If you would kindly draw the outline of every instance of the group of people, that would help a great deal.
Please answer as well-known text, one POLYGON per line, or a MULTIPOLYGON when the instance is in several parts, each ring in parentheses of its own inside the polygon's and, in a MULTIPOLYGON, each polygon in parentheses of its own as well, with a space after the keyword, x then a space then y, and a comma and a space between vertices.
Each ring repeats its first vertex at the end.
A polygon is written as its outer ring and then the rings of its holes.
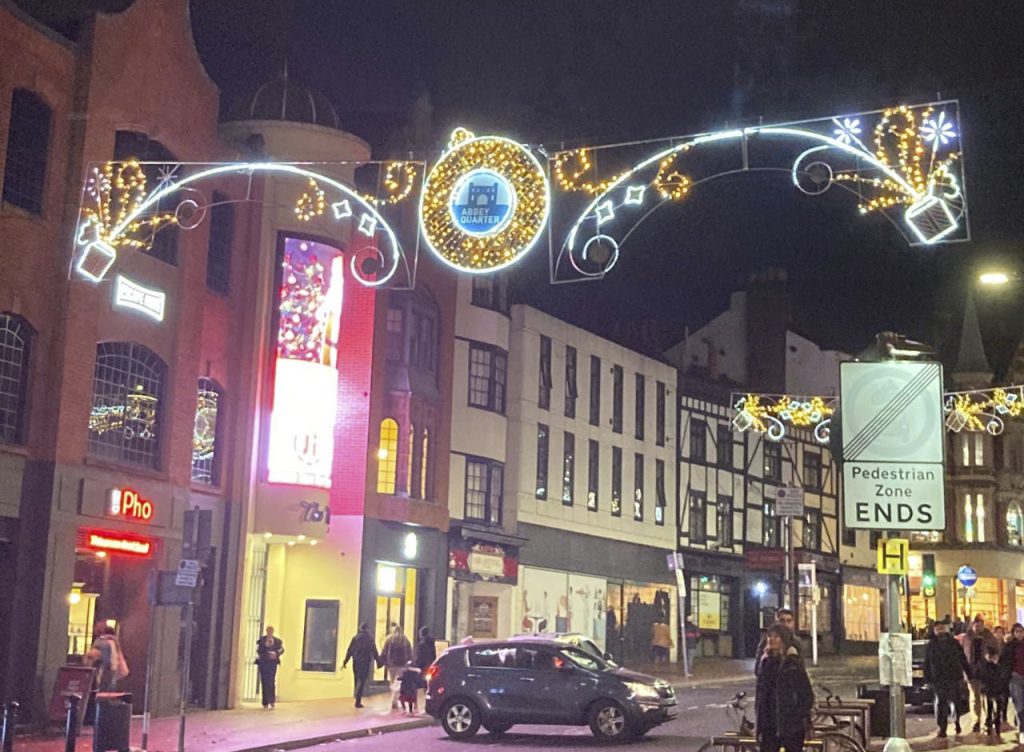
POLYGON ((802 752, 805 738, 810 733, 814 694, 801 654, 801 644, 795 633, 795 620, 792 610, 782 607, 776 613, 776 620, 768 629, 757 650, 755 664, 756 687, 755 704, 756 731, 760 752, 777 752, 781 747, 790 752, 802 752))
POLYGON ((1011 698, 1015 709, 1019 740, 1024 745, 1024 625, 1014 624, 1008 636, 1000 626, 990 631, 979 614, 965 631, 955 636, 949 616, 934 624, 925 657, 924 677, 934 691, 938 737, 946 738, 951 709, 956 733, 961 733, 960 717, 972 709, 975 720, 972 731, 979 734, 983 725, 989 735, 999 734, 1007 720, 1008 705, 1011 698))
MULTIPOLYGON (((402 709, 409 714, 415 714, 417 707, 417 691, 423 684, 422 672, 436 659, 435 639, 426 625, 420 629, 415 649, 398 624, 392 624, 390 632, 379 652, 367 624, 362 623, 349 645, 341 667, 346 668, 351 660, 354 674, 354 699, 356 708, 363 708, 362 699, 374 667, 383 667, 391 684, 391 709, 402 709)), ((274 627, 267 627, 265 636, 258 641, 256 662, 259 672, 263 708, 274 709, 276 701, 276 674, 284 649, 281 639, 275 636, 274 627)))

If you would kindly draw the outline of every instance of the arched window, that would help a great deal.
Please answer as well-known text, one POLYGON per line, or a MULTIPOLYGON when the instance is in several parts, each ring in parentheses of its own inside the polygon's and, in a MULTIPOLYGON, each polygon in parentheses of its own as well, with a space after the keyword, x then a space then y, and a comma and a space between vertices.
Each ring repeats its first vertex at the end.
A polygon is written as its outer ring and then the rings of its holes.
POLYGON ((384 494, 394 494, 396 489, 396 479, 398 447, 398 424, 393 418, 385 418, 380 425, 380 433, 379 446, 377 452, 378 465, 377 482, 377 492, 384 494))
POLYGON ((1020 546, 1024 545, 1024 518, 1020 505, 1016 500, 1009 504, 1006 514, 1006 521, 1007 543, 1013 546, 1020 546))
POLYGON ((407 453, 406 488, 409 496, 415 496, 415 490, 416 488, 414 480, 415 459, 416 433, 416 429, 415 425, 410 425, 408 434, 407 453))
POLYGON ((155 468, 159 467, 160 415, 167 366, 152 352, 139 344, 127 342, 106 342, 98 344, 94 377, 92 407, 89 419, 89 452, 96 456, 155 468))
POLYGON ((42 214, 47 167, 52 113, 50 107, 34 92, 24 89, 14 89, 12 99, 6 158, 4 170, 3 201, 35 214, 42 214))
POLYGON ((432 490, 430 482, 429 447, 429 428, 424 427, 421 440, 420 471, 420 491, 419 498, 424 499, 430 499, 432 495, 432 490))
POLYGON ((220 470, 218 418, 222 395, 222 389, 213 379, 199 378, 197 390, 197 400, 192 443, 192 465, 191 476, 193 481, 213 485, 220 483, 220 470))
POLYGON ((9 443, 20 443, 24 442, 27 394, 29 349, 31 337, 31 329, 24 319, 12 314, 0 313, 0 442, 9 443))

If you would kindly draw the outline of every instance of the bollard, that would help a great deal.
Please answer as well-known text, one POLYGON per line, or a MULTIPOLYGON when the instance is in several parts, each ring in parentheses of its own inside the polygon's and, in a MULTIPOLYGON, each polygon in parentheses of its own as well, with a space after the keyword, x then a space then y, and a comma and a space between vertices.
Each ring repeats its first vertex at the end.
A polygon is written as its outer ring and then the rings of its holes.
POLYGON ((4 708, 2 732, 2 752, 12 752, 15 732, 15 728, 19 704, 15 701, 10 701, 4 708))
POLYGON ((65 705, 67 712, 65 735, 66 733, 65 748, 65 752, 75 752, 78 730, 78 707, 81 699, 78 695, 70 694, 66 698, 65 705))

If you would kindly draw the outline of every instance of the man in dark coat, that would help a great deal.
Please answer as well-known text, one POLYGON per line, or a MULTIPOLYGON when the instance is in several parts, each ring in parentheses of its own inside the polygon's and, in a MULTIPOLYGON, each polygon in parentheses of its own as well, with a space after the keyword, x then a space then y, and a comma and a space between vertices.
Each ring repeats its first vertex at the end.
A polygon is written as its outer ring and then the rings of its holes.
POLYGON ((970 675, 970 670, 965 653, 960 645, 950 632, 949 621, 943 620, 935 623, 934 628, 935 637, 927 644, 924 665, 924 679, 933 689, 936 699, 936 719, 939 738, 947 738, 947 727, 951 704, 954 705, 955 729, 957 734, 961 733, 959 715, 955 709, 956 702, 959 695, 965 688, 963 684, 965 677, 970 675))
POLYGON ((257 642, 257 664, 262 692, 262 705, 264 709, 276 707, 276 674, 284 649, 282 640, 274 635, 274 627, 268 626, 263 637, 257 642))
POLYGON ((431 633, 428 626, 422 626, 419 631, 419 637, 416 645, 414 665, 423 671, 437 659, 435 639, 431 633))
POLYGON ((760 752, 777 752, 783 747, 789 752, 802 752, 804 739, 810 725, 814 696, 810 681, 802 660, 794 645, 792 631, 777 622, 767 630, 765 653, 760 662, 756 686, 756 729, 760 752))
POLYGON ((374 639, 369 633, 367 624, 363 623, 359 627, 357 634, 351 640, 343 662, 343 668, 347 667, 349 660, 353 661, 354 682, 355 686, 354 690, 355 708, 363 708, 362 699, 366 684, 372 672, 373 666, 379 662, 379 655, 374 639))

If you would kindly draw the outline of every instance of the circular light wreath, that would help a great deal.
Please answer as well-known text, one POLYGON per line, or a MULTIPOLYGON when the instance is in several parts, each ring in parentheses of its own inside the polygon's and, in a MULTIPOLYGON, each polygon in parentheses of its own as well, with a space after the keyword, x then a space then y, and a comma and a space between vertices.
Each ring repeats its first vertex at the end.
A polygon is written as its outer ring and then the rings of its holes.
POLYGON ((550 196, 547 178, 540 164, 525 146, 505 138, 492 136, 476 137, 468 131, 457 129, 453 134, 449 147, 427 176, 421 196, 420 219, 423 234, 428 246, 445 263, 459 270, 474 273, 488 273, 507 267, 522 258, 535 243, 543 231, 550 203, 550 196), (514 197, 509 217, 497 231, 485 234, 467 232, 456 224, 450 206, 468 174, 483 170, 495 173, 506 181, 514 197))

